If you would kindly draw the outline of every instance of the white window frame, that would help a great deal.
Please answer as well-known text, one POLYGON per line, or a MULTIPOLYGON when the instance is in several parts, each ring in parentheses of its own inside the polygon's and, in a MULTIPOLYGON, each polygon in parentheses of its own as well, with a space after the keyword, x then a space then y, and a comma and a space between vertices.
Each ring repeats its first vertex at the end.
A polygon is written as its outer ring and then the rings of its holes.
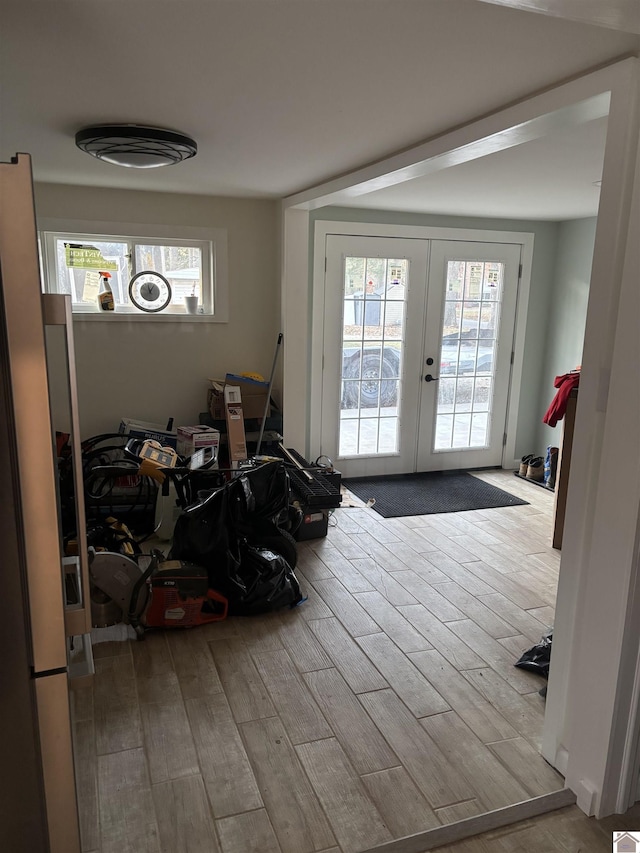
POLYGON ((227 231, 221 228, 197 228, 177 226, 49 219, 38 220, 38 226, 42 258, 43 285, 46 293, 58 293, 56 241, 60 239, 82 242, 91 240, 100 241, 110 240, 151 245, 167 245, 196 246, 202 250, 202 293, 203 313, 191 315, 170 310, 157 313, 145 313, 134 308, 110 312, 87 310, 75 303, 73 307, 74 320, 112 322, 124 321, 147 322, 229 322, 227 231))

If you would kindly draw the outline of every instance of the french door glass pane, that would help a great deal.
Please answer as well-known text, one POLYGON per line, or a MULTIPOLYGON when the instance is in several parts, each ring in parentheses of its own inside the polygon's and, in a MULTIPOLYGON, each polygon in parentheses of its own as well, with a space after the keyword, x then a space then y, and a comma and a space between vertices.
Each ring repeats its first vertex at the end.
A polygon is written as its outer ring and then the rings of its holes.
POLYGON ((489 427, 493 396, 496 355, 504 277, 504 264, 496 261, 448 261, 442 334, 440 378, 436 416, 434 451, 440 451, 490 447, 489 427))
POLYGON ((339 455, 346 456, 394 454, 399 451, 399 434, 402 366, 405 340, 408 263, 407 259, 353 257, 347 256, 344 268, 343 317, 339 455))

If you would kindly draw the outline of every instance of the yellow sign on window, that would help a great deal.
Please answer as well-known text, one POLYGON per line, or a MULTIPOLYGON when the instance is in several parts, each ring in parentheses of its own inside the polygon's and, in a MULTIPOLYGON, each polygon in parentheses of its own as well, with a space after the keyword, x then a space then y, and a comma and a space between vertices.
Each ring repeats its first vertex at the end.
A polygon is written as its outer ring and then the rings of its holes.
POLYGON ((109 261, 105 259, 99 249, 89 245, 65 243, 65 261, 68 268, 92 269, 97 270, 115 271, 118 267, 116 261, 109 261))

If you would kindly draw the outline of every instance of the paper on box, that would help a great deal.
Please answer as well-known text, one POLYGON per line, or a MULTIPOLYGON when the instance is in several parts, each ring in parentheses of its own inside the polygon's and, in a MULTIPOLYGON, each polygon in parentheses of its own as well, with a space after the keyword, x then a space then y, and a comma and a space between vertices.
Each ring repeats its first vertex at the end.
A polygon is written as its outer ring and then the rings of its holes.
MULTIPOLYGON (((207 406, 213 420, 221 420, 225 418, 224 387, 228 385, 240 388, 244 417, 248 419, 262 419, 265 414, 269 383, 259 381, 233 374, 227 374, 225 379, 210 379, 210 388, 208 389, 207 406)), ((270 406, 266 413, 268 417, 271 412, 270 406)))
POLYGON ((224 392, 226 415, 229 459, 232 463, 247 459, 247 452, 244 425, 244 418, 240 388, 236 386, 225 385, 224 392))

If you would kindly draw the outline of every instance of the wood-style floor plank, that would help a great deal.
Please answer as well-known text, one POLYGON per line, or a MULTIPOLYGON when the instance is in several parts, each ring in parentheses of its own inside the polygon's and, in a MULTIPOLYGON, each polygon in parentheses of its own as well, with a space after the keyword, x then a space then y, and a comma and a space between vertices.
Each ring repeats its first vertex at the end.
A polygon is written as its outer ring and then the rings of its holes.
POLYGON ((558 790, 564 787, 563 779, 542 757, 527 741, 520 737, 491 744, 488 746, 502 763, 532 796, 537 796, 553 790, 558 790))
MULTIPOLYGON (((342 529, 342 525, 337 525, 332 529, 330 538, 331 544, 334 547, 345 557, 350 560, 360 559, 367 556, 360 546, 349 536, 347 531, 342 529)), ((319 551, 321 558, 324 551, 319 551)), ((325 541, 327 540, 314 540, 316 542, 325 541)))
POLYGON ((279 650, 283 648, 282 642, 279 630, 279 615, 276 611, 249 617, 235 617, 238 624, 238 634, 244 641, 250 652, 258 652, 279 650))
POLYGON ((187 700, 185 704, 203 778, 214 816, 223 817, 260 808, 264 805, 259 790, 237 727, 224 694, 215 694, 208 697, 187 700))
POLYGON ((181 701, 182 696, 179 683, 167 643, 167 632, 149 632, 143 641, 132 644, 132 651, 138 696, 140 703, 164 702, 168 703, 181 701))
POLYGON ((288 735, 294 744, 330 737, 334 734, 286 651, 282 650, 258 654, 254 656, 258 670, 270 694, 279 715, 286 727, 288 735))
MULTIPOLYGON (((541 622, 545 630, 553 626, 555 618, 555 608, 547 605, 539 608, 532 608, 526 611, 531 616, 540 622, 541 622)), ((522 633, 526 633, 523 630, 522 633)))
POLYGON ((147 773, 143 748, 137 748, 98 756, 98 791, 100 810, 101 853, 160 853, 160 841, 150 785, 147 773))
POLYGON ((131 627, 122 623, 118 623, 114 625, 102 628, 92 629, 91 634, 92 653, 94 660, 104 657, 110 657, 120 655, 131 655, 131 650, 132 640, 135 640, 135 633, 131 627))
POLYGON ((449 710, 449 705, 408 658, 384 633, 357 638, 358 643, 370 659, 383 675, 395 692, 416 717, 434 714, 449 710))
POLYGON ((96 750, 98 755, 116 752, 142 746, 142 729, 132 657, 128 656, 117 656, 95 660, 94 712, 95 716, 96 750))
POLYGON ((72 683, 69 691, 71 714, 71 718, 73 722, 79 722, 94 719, 94 709, 93 705, 94 697, 94 691, 93 686, 78 688, 72 683))
POLYGON ((308 672, 331 667, 333 663, 307 624, 298 607, 281 613, 279 630, 282 643, 289 653, 292 660, 300 672, 308 672))
POLYGON ((237 723, 276 715, 276 711, 272 701, 243 640, 239 639, 228 639, 209 644, 227 698, 237 723))
POLYGON ((386 526, 383 519, 376 513, 364 508, 356 508, 352 513, 362 529, 372 537, 376 541, 381 544, 388 545, 400 541, 400 538, 392 528, 386 526))
POLYGON ((199 773, 198 760, 184 706, 181 702, 169 704, 154 703, 141 705, 141 711, 146 754, 148 762, 151 783, 155 784, 199 773))
POLYGON ((310 627, 354 693, 358 693, 381 689, 388 686, 386 681, 360 648, 352 637, 336 619, 324 619, 310 622, 310 627))
POLYGON ((470 618, 477 626, 481 628, 494 639, 514 636, 519 633, 515 627, 499 616, 479 599, 469 593, 454 582, 435 585, 437 591, 462 611, 465 617, 470 618))
POLYGON ((489 594, 494 591, 492 587, 477 577, 462 564, 440 551, 436 551, 425 555, 425 560, 434 566, 445 576, 441 582, 446 582, 447 579, 457 583, 462 588, 471 594, 477 596, 485 594, 489 594))
POLYGON ((333 612, 316 591, 301 569, 297 566, 295 572, 300 585, 301 593, 304 599, 297 609, 306 621, 333 617, 333 612))
POLYGON ((379 627, 354 598, 337 579, 331 579, 315 582, 314 586, 336 616, 353 637, 379 632, 379 627))
POLYGON ((451 664, 459 670, 464 670, 484 667, 487 663, 479 656, 448 627, 442 623, 420 604, 397 608, 415 628, 423 634, 433 647, 437 649, 451 664))
POLYGON ((203 781, 200 775, 195 775, 153 785, 152 792, 158 826, 161 853, 220 853, 219 847, 203 781))
POLYGON ((371 799, 380 813, 393 836, 397 838, 425 831, 441 823, 405 769, 400 766, 361 776, 362 781, 371 799))
POLYGON ((520 735, 522 735, 537 748, 540 748, 543 717, 543 706, 533 704, 515 690, 497 673, 490 669, 464 671, 462 675, 480 692, 482 696, 500 712, 520 735))
POLYGON ((358 773, 363 774, 397 766, 400 762, 338 671, 334 669, 329 669, 305 674, 304 678, 337 738, 358 773))
POLYGON ((409 655, 410 658, 450 706, 457 713, 485 744, 504 739, 517 736, 517 732, 505 718, 471 686, 471 685, 436 649, 409 655))
POLYGON ((336 739, 328 739, 299 745, 297 751, 314 788, 323 806, 337 840, 344 853, 353 853, 390 840, 392 836, 367 793, 360 779, 352 767, 336 739))
POLYGON ((464 775, 474 789, 477 800, 484 804, 488 810, 497 809, 515 802, 528 799, 528 792, 518 780, 496 759, 492 756, 485 746, 459 717, 454 711, 422 719, 421 722, 427 732, 452 765, 461 768, 464 775))
POLYGON ((452 604, 433 587, 413 571, 409 570, 405 572, 397 572, 393 575, 417 600, 421 604, 441 622, 464 619, 465 614, 452 604))
MULTIPOLYGON (((516 657, 497 641, 492 638, 470 619, 461 621, 449 623, 448 627, 471 648, 475 649, 491 668, 495 669, 506 681, 520 693, 527 693, 539 690, 543 683, 539 677, 529 672, 515 668, 516 657)), ((527 647, 526 638, 521 648, 520 655, 527 647)))
POLYGON ((529 587, 522 583, 512 579, 508 574, 501 573, 487 563, 480 561, 466 564, 469 571, 488 584, 496 591, 500 591, 515 604, 524 609, 539 607, 548 603, 529 587))
POLYGON ((346 558, 337 548, 325 547, 322 551, 321 558, 322 562, 329 568, 333 576, 337 578, 349 592, 354 593, 372 590, 372 585, 358 570, 355 562, 346 558))
POLYGON ((94 722, 91 718, 72 722, 74 758, 78 804, 78 810, 82 851, 98 849, 100 842, 99 813, 97 779, 97 761, 94 722))
POLYGON ((393 605, 411 604, 417 603, 415 598, 397 581, 392 573, 385 570, 372 557, 367 557, 352 561, 359 571, 382 596, 393 605))
MULTIPOLYGON (((539 609, 524 610, 516 605, 500 593, 495 592, 488 595, 481 596, 477 599, 512 625, 521 634, 525 636, 533 643, 538 643, 546 627, 544 622, 538 618, 539 609)), ((553 616, 549 624, 553 625, 553 616)))
POLYGON ((386 571, 392 573, 398 570, 403 570, 407 568, 406 564, 395 556, 392 545, 387 546, 379 542, 367 532, 363 530, 359 532, 350 534, 355 543, 365 552, 366 556, 373 560, 377 565, 386 571))
POLYGON ((485 811, 485 807, 476 799, 454 804, 450 806, 438 809, 435 812, 440 823, 444 825, 457 822, 468 818, 477 816, 485 811))
POLYGON ((220 839, 222 853, 282 853, 265 808, 217 820, 216 824, 220 839))
POLYGON ((197 630, 174 630, 168 634, 168 644, 173 664, 184 699, 195 698, 223 692, 223 688, 211 656, 210 650, 205 635, 197 630))
POLYGON ((306 578, 311 582, 334 577, 333 573, 320 557, 314 551, 308 548, 299 548, 298 553, 298 561, 296 569, 298 571, 302 570, 306 578))
POLYGON ((419 723, 392 690, 383 690, 372 693, 363 694, 359 697, 361 702, 430 804, 435 809, 475 797, 475 792, 460 772, 453 767, 419 723))
POLYGON ((281 721, 277 718, 243 723, 240 728, 269 817, 283 853, 309 853, 335 844, 335 839, 316 795, 300 763, 281 721))
POLYGON ((394 543, 394 552, 399 560, 403 562, 407 568, 411 568, 416 555, 424 555, 430 551, 437 550, 435 545, 431 543, 415 529, 415 523, 413 517, 401 517, 403 518, 385 520, 387 525, 392 525, 392 528, 400 539, 400 543, 394 543))
POLYGON ((425 637, 417 631, 413 627, 385 597, 378 592, 357 593, 355 597, 367 612, 373 618, 388 637, 405 653, 425 650, 431 647, 425 637))

